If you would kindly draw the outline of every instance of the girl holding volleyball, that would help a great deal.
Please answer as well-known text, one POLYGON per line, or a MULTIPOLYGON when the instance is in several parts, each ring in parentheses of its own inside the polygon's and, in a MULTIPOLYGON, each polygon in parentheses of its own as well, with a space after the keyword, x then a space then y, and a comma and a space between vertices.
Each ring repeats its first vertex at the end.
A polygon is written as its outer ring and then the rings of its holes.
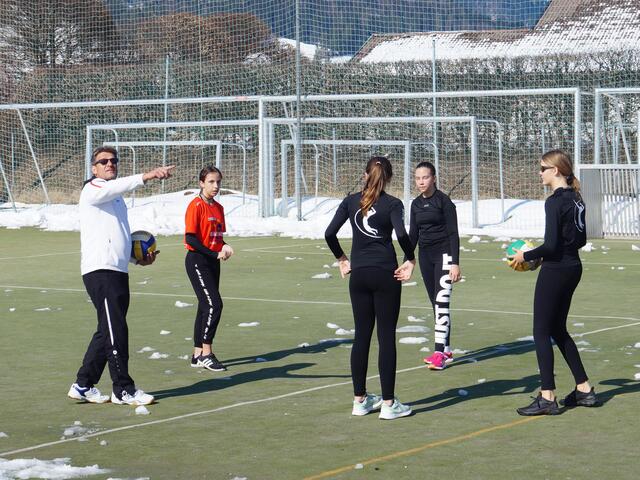
POLYGON ((539 174, 543 185, 551 187, 553 192, 545 202, 545 231, 543 244, 536 248, 525 252, 518 250, 512 261, 516 264, 541 258, 543 262, 537 279, 534 297, 533 334, 541 380, 541 391, 530 405, 516 409, 520 415, 551 415, 560 413, 555 396, 553 340, 559 348, 573 375, 576 385, 573 391, 564 398, 564 405, 568 407, 582 406, 590 407, 599 405, 594 390, 590 385, 577 348, 566 327, 567 318, 573 294, 581 278, 582 266, 578 251, 586 242, 585 207, 580 194, 580 183, 573 173, 571 160, 562 150, 552 150, 542 155, 539 174))
POLYGON ((421 272, 434 313, 435 324, 434 329, 435 352, 423 360, 431 370, 441 370, 454 359, 450 347, 451 320, 450 303, 453 283, 461 280, 461 271, 459 265, 459 240, 456 207, 446 194, 436 188, 436 170, 431 162, 421 162, 415 168, 415 184, 420 193, 412 202, 410 212, 410 229, 409 233, 413 246, 419 245, 419 260, 421 272))
POLYGON ((360 416, 380 408, 380 419, 393 419, 411 415, 411 408, 394 398, 396 363, 395 332, 400 308, 401 284, 397 276, 402 275, 409 278, 415 263, 413 249, 404 227, 402 202, 384 191, 392 176, 392 165, 386 157, 371 157, 367 164, 364 176, 365 184, 361 192, 348 196, 342 201, 325 233, 326 242, 339 262, 340 272, 343 278, 350 273, 349 287, 355 326, 355 336, 351 356, 351 366, 354 395, 352 414, 360 416), (378 366, 383 397, 367 393, 366 380, 370 343, 375 323, 379 346, 378 366), (348 219, 351 224, 353 234, 351 260, 344 253, 337 238, 338 231, 348 219), (392 241, 393 230, 408 260, 399 269, 392 241))
POLYGON ((201 170, 199 176, 200 193, 188 206, 185 215, 185 246, 187 251, 184 265, 198 300, 198 307, 194 324, 194 347, 191 363, 191 367, 202 367, 212 371, 223 371, 227 368, 218 360, 212 350, 212 344, 221 316, 223 304, 219 291, 220 269, 220 260, 225 261, 235 252, 222 238, 226 228, 223 206, 214 200, 221 187, 222 173, 218 168, 208 165, 201 170))

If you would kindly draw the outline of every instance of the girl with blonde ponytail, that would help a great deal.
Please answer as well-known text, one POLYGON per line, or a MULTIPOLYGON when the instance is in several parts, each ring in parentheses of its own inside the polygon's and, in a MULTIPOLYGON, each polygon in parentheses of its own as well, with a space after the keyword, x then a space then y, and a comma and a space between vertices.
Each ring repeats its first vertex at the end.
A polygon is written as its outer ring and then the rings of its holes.
POLYGON ((560 413, 555 394, 553 340, 561 352, 573 375, 576 386, 565 398, 563 404, 567 407, 591 407, 599 405, 595 392, 590 384, 575 343, 567 330, 566 323, 573 294, 581 278, 582 266, 578 251, 586 242, 585 206, 579 193, 580 183, 574 175, 570 158, 562 150, 552 150, 542 156, 540 164, 540 176, 543 185, 551 187, 553 193, 545 202, 545 228, 544 243, 535 249, 525 252, 519 251, 513 261, 517 263, 543 258, 534 293, 533 333, 541 381, 541 391, 530 405, 517 409, 519 415, 552 415, 560 413))
POLYGON ((358 416, 380 409, 379 419, 393 419, 411 415, 411 408, 398 401, 394 396, 396 361, 396 349, 395 334, 400 307, 401 293, 400 277, 410 278, 415 263, 414 250, 404 225, 404 207, 400 200, 386 193, 384 189, 392 177, 392 165, 386 157, 372 157, 368 162, 364 174, 365 184, 361 192, 348 196, 342 201, 325 233, 325 238, 332 252, 339 261, 340 272, 343 278, 350 273, 349 288, 355 327, 355 336, 351 356, 351 366, 354 395, 352 414, 358 416), (376 323, 379 348, 378 362, 382 396, 367 393, 366 386, 368 359, 371 338, 376 323), (353 233, 351 262, 344 253, 337 238, 338 231, 348 219, 351 224, 353 233), (392 239, 393 230, 397 236, 399 244, 408 260, 399 269, 392 239))

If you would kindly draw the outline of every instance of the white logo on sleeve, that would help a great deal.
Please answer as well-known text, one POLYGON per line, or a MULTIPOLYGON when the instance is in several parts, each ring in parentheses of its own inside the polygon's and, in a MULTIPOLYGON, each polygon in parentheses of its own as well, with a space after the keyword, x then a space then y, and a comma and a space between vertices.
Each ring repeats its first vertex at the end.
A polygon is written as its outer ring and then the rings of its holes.
POLYGON ((368 211, 366 216, 363 216, 360 209, 357 210, 354 216, 354 222, 358 229, 365 235, 374 238, 381 238, 383 237, 378 235, 378 230, 369 225, 369 221, 376 213, 375 208, 370 208, 368 211))
POLYGON ((585 205, 581 202, 577 202, 574 200, 575 207, 574 210, 574 222, 576 227, 579 232, 583 232, 585 229, 585 205))

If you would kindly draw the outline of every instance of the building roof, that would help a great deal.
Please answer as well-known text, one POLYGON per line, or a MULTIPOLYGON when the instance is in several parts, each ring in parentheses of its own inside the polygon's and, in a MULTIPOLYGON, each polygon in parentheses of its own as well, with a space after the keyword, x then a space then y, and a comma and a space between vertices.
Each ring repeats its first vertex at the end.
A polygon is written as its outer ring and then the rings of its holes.
POLYGON ((608 51, 635 50, 640 49, 640 0, 552 0, 541 18, 533 29, 431 32, 373 35, 352 60, 367 63, 389 63, 401 61, 432 61, 432 41, 436 40, 436 59, 443 60, 481 59, 500 57, 516 57, 595 53, 608 51))

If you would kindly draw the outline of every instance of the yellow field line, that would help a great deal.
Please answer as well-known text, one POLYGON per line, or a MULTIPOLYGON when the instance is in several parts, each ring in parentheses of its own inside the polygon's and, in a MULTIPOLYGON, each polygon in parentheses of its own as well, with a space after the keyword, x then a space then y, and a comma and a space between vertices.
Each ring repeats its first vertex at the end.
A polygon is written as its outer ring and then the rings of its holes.
MULTIPOLYGON (((358 463, 364 466, 415 454, 433 448, 470 439, 488 433, 513 427, 520 425, 539 419, 544 418, 544 416, 538 416, 536 417, 529 417, 504 424, 486 428, 466 434, 451 438, 429 443, 424 445, 407 450, 395 452, 387 455, 372 458, 358 463)), ((353 464, 342 467, 304 478, 304 480, 316 480, 330 477, 353 470, 355 466, 353 464)))

